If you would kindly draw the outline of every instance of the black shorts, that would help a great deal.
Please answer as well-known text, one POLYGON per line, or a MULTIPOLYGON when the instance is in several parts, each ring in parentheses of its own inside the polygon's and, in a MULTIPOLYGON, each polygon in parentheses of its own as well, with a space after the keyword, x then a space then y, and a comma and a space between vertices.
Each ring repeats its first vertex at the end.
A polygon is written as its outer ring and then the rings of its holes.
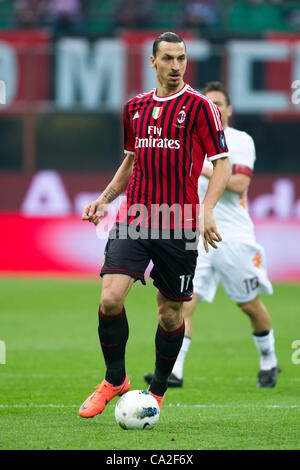
POLYGON ((139 238, 135 240, 128 238, 124 239, 120 238, 109 238, 105 250, 104 263, 101 270, 100 276, 113 273, 129 275, 145 284, 144 272, 152 259, 153 265, 150 275, 154 282, 154 284, 164 296, 174 301, 187 301, 191 300, 193 291, 193 280, 198 253, 197 248, 197 236, 194 232, 186 236, 183 233, 181 238, 177 239, 171 236, 171 239, 147 239, 139 238), (194 234, 194 242, 191 244, 191 238, 194 234))

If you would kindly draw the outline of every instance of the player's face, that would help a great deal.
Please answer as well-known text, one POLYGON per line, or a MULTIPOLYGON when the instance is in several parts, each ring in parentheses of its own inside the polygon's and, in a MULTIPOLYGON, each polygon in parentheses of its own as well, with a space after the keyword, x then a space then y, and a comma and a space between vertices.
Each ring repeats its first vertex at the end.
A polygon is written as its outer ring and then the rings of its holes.
POLYGON ((210 91, 206 93, 206 97, 210 99, 219 109, 221 113, 223 128, 227 128, 229 118, 232 116, 232 108, 231 106, 227 104, 226 98, 222 92, 218 91, 210 91))
POLYGON ((176 91, 176 89, 180 89, 183 85, 183 78, 186 68, 187 62, 185 46, 183 42, 179 43, 172 43, 164 41, 159 43, 156 57, 151 56, 151 66, 156 69, 156 75, 158 83, 163 87, 167 89, 176 91))

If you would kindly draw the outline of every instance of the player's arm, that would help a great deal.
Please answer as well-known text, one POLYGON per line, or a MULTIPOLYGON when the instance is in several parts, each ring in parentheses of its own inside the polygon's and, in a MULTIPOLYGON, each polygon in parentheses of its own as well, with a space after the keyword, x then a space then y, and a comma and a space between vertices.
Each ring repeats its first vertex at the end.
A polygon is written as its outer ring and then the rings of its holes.
POLYGON ((135 150, 135 136, 130 121, 130 117, 128 112, 129 106, 129 102, 124 106, 123 113, 124 143, 124 147, 125 157, 123 161, 112 180, 97 200, 94 201, 84 208, 82 216, 82 220, 87 220, 97 225, 100 218, 104 215, 106 206, 116 199, 119 195, 123 193, 127 187, 132 172, 135 150))
POLYGON ((200 231, 205 251, 209 252, 208 245, 217 248, 216 242, 220 242, 222 239, 217 229, 213 213, 214 207, 223 193, 226 186, 231 175, 231 167, 228 149, 222 126, 221 114, 218 108, 209 100, 204 100, 201 104, 201 111, 198 116, 199 135, 208 160, 213 164, 213 169, 204 200, 200 209, 200 231))
POLYGON ((231 176, 226 187, 226 189, 230 191, 238 194, 241 195, 247 190, 249 186, 251 181, 251 177, 241 174, 237 174, 231 176))
MULTIPOLYGON (((234 193, 241 195, 245 193, 249 186, 252 178, 254 164, 256 157, 255 147, 254 142, 251 136, 245 133, 240 133, 238 146, 239 150, 239 157, 235 161, 232 167, 232 175, 229 180, 226 186, 226 189, 234 193)), ((210 178, 212 173, 211 169, 209 167, 205 166, 202 171, 203 176, 210 178)))
MULTIPOLYGON (((229 179, 225 189, 238 194, 242 195, 248 188, 251 182, 252 170, 248 167, 240 165, 234 165, 233 172, 232 176, 229 179), (240 167, 236 169, 235 167, 240 167)), ((210 179, 213 173, 212 169, 206 166, 207 167, 203 167, 201 174, 207 178, 210 179)))
POLYGON ((84 208, 82 214, 82 220, 87 220, 97 225, 100 218, 104 215, 106 207, 121 194, 126 190, 132 171, 134 158, 134 154, 130 153, 127 153, 122 163, 111 181, 100 196, 94 201, 93 201, 84 208))
POLYGON ((230 177, 231 177, 231 166, 229 157, 223 157, 212 160, 213 168, 206 194, 202 203, 202 208, 200 224, 200 230, 202 237, 204 247, 206 252, 209 252, 208 243, 214 248, 218 248, 215 242, 222 242, 222 238, 218 231, 213 213, 213 209, 222 195, 230 177))

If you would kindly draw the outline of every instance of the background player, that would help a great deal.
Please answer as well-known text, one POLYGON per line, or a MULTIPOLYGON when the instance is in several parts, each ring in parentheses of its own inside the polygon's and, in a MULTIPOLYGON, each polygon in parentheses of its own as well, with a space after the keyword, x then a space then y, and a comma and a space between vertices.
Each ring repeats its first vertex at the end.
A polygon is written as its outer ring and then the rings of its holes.
POLYGON ((118 214, 115 235, 109 238, 105 254, 105 261, 101 271, 103 278, 99 312, 99 338, 106 366, 105 379, 79 409, 80 416, 87 418, 100 414, 112 398, 129 390, 130 382, 125 370, 125 350, 129 332, 124 302, 135 280, 144 281, 144 273, 151 259, 153 263, 151 275, 157 288, 158 324, 155 340, 156 360, 154 373, 149 390, 161 406, 167 386, 167 381, 181 347, 184 335, 184 323, 182 315, 182 301, 192 299, 192 283, 197 257, 197 249, 186 250, 186 240, 183 235, 180 240, 174 237, 153 239, 119 236, 121 230, 136 227, 142 232, 158 223, 160 231, 165 229, 152 206, 156 208, 163 204, 170 208, 175 204, 182 210, 179 222, 171 217, 169 221, 170 234, 187 223, 195 233, 197 225, 197 207, 198 202, 197 185, 205 155, 212 161, 214 167, 204 202, 203 242, 206 251, 209 244, 215 247, 220 238, 213 215, 213 208, 221 195, 231 174, 231 170, 219 110, 215 105, 183 82, 187 62, 185 45, 181 37, 173 33, 164 33, 154 41, 151 65, 156 71, 157 89, 137 96, 126 104, 124 110, 124 123, 125 159, 113 179, 101 196, 84 209, 82 218, 96 224, 104 213, 104 208, 127 188, 126 196, 118 214), (184 209, 187 204, 193 209, 185 220, 184 209), (139 215, 133 209, 138 205, 139 215), (142 221, 138 218, 142 211, 142 221))
MULTIPOLYGON (((225 190, 214 211, 217 225, 222 235, 222 244, 215 250, 205 253, 200 245, 194 280, 194 293, 192 301, 184 304, 183 311, 186 326, 184 339, 182 347, 168 382, 168 386, 178 387, 182 386, 183 368, 185 357, 191 343, 192 331, 192 318, 193 312, 198 302, 205 301, 212 302, 214 298, 219 281, 221 281, 228 297, 235 301, 242 311, 248 315, 252 326, 254 342, 260 355, 260 370, 258 374, 258 387, 275 387, 278 371, 278 365, 274 345, 274 335, 269 314, 257 294, 262 293, 272 294, 273 290, 266 273, 265 256, 263 248, 256 243, 253 224, 248 213, 246 195, 250 183, 255 160, 255 148, 253 140, 248 134, 228 126, 228 121, 232 114, 232 109, 228 92, 220 82, 209 82, 203 93, 216 104, 220 110, 227 143, 229 148, 232 173, 225 190)), ((212 172, 210 162, 205 162, 199 181, 199 199, 203 201, 212 172)), ((147 382, 151 381, 152 373, 144 376, 147 382)))

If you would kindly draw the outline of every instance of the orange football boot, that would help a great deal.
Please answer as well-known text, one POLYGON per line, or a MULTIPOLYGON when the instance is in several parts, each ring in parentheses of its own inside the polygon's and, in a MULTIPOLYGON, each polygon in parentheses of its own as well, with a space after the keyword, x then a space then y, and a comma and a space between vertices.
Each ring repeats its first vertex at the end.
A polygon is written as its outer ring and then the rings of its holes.
POLYGON ((164 397, 165 397, 165 395, 161 396, 156 395, 153 393, 148 389, 149 390, 147 390, 149 394, 153 396, 156 400, 159 406, 160 411, 162 406, 162 405, 164 397))
POLYGON ((108 402, 116 396, 120 396, 129 391, 130 387, 130 380, 127 374, 124 382, 118 386, 114 386, 108 382, 104 379, 101 384, 95 387, 96 389, 94 393, 88 397, 85 401, 81 406, 79 410, 79 415, 85 418, 89 418, 101 413, 104 409, 108 402))

